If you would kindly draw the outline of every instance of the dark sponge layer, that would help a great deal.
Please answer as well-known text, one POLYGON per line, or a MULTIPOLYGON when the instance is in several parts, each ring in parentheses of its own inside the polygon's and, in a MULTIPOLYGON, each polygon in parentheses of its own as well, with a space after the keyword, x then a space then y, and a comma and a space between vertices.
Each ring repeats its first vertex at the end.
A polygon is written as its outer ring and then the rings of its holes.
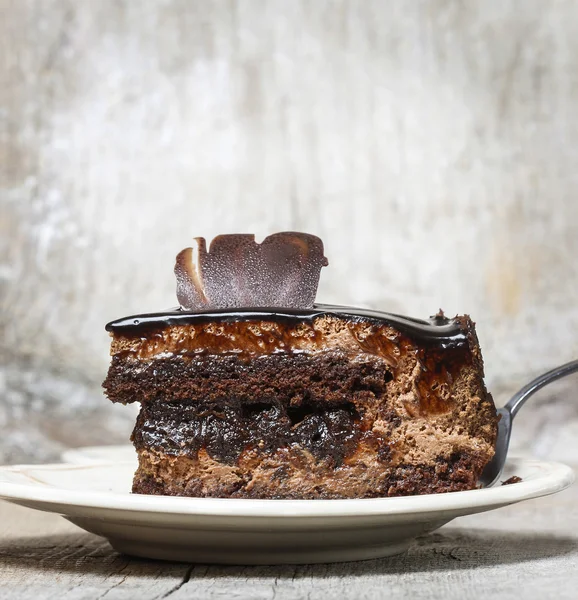
POLYGON ((314 355, 296 354, 277 354, 258 357, 252 360, 245 360, 234 355, 211 356, 198 358, 174 357, 142 361, 114 356, 106 379, 103 385, 110 400, 123 403, 140 402, 168 399, 172 400, 194 398, 212 402, 233 398, 243 402, 286 402, 299 403, 303 400, 342 404, 356 394, 363 393, 378 396, 384 393, 387 385, 394 377, 380 359, 352 360, 344 354, 332 352, 314 355))

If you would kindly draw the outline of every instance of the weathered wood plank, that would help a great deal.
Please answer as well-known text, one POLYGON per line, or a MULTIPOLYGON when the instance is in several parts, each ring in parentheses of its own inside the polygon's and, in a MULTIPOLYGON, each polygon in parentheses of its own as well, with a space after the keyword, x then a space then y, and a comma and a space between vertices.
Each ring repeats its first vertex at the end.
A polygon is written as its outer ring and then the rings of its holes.
POLYGON ((170 594, 182 584, 190 569, 189 565, 174 563, 165 563, 134 559, 120 555, 113 551, 105 540, 82 531, 58 516, 30 510, 0 502, 0 599, 36 598, 42 600, 50 598, 72 600, 88 598, 159 598, 170 594))

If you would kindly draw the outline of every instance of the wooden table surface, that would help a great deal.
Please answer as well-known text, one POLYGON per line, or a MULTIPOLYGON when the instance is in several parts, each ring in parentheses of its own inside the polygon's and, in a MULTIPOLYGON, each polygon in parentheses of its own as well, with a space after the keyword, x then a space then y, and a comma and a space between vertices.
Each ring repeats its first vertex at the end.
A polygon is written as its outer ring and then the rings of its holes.
POLYGON ((273 599, 277 600, 306 599, 440 598, 466 600, 472 598, 566 598, 574 600, 578 597, 578 489, 576 485, 560 494, 457 520, 435 533, 422 538, 404 555, 386 559, 344 564, 256 567, 196 565, 150 561, 119 555, 101 538, 84 532, 58 516, 15 506, 0 501, 0 599, 137 599, 228 598, 273 599))

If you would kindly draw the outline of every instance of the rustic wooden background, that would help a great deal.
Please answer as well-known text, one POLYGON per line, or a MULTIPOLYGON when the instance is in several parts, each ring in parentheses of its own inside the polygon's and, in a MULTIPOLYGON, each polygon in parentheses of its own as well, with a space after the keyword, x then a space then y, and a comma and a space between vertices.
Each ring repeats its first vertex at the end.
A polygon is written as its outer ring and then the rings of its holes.
MULTIPOLYGON (((487 379, 498 400, 535 373, 578 356, 578 3, 574 0, 429 1, 265 0, 0 0, 0 359, 0 459, 7 461, 53 459, 64 446, 126 440, 134 411, 108 405, 98 390, 108 362, 107 319, 174 306, 173 259, 193 236, 230 232, 268 233, 286 229, 310 231, 323 237, 331 268, 323 270, 320 300, 367 305, 425 317, 441 307, 449 313, 468 312, 476 319, 486 360, 487 379)), ((516 444, 541 455, 559 457, 578 446, 576 378, 536 401, 517 427, 516 444)))

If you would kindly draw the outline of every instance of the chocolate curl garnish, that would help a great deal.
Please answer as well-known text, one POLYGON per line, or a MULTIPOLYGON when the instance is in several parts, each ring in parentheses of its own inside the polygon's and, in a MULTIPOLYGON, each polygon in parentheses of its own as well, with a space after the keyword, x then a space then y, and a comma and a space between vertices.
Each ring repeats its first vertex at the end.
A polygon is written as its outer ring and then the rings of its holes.
POLYGON ((177 298, 182 308, 193 311, 246 307, 267 307, 308 308, 313 306, 318 286, 321 268, 329 263, 324 256, 323 243, 318 237, 304 233, 285 232, 270 235, 260 244, 256 243, 253 234, 220 235, 212 240, 208 253, 205 238, 196 238, 196 252, 190 247, 177 254, 175 269, 177 281, 177 298))

